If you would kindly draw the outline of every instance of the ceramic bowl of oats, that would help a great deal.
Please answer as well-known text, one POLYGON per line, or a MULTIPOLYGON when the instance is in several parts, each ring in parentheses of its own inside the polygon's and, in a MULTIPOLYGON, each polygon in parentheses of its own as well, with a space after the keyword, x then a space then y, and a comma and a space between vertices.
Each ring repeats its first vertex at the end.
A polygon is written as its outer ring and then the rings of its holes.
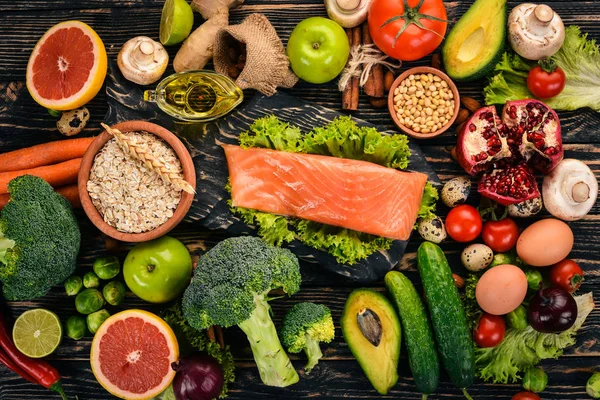
POLYGON ((191 206, 194 196, 196 184, 196 176, 193 161, 188 151, 181 141, 170 131, 158 125, 144 121, 130 121, 110 126, 102 125, 105 129, 91 144, 84 155, 78 177, 78 189, 84 211, 95 226, 108 236, 126 242, 138 242, 147 241, 162 236, 174 228, 184 217, 191 206))

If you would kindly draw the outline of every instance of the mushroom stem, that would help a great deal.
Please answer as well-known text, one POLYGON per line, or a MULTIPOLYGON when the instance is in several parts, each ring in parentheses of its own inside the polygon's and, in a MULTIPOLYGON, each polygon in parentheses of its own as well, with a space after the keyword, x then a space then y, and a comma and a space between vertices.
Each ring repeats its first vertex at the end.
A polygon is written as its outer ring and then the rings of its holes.
POLYGON ((131 57, 134 62, 138 65, 147 65, 153 62, 154 58, 154 44, 148 41, 142 41, 132 52, 131 57))
POLYGON ((337 0, 336 2, 340 9, 344 10, 345 11, 351 11, 357 8, 360 4, 361 0, 337 0))
POLYGON ((543 36, 548 33, 548 27, 554 16, 554 11, 548 6, 544 4, 540 4, 529 14, 528 20, 529 30, 536 35, 543 36))
POLYGON ((574 201, 578 203, 582 203, 586 202, 589 198, 590 192, 590 188, 588 184, 582 181, 580 181, 573 186, 571 196, 574 201))

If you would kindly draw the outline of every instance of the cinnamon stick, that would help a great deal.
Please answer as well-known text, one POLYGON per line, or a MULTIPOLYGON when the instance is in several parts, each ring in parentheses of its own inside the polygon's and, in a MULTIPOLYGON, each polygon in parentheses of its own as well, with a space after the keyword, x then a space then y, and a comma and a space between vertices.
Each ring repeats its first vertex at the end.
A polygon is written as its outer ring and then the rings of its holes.
MULTIPOLYGON (((385 93, 384 84, 384 69, 382 65, 377 64, 372 67, 370 71, 366 82, 363 88, 365 93, 369 96, 379 98, 384 97, 385 93)), ((362 26, 362 43, 366 45, 367 44, 374 44, 370 35, 368 24, 364 23, 362 26)))
MULTIPOLYGON (((360 89, 359 84, 359 77, 354 77, 351 79, 352 93, 350 107, 347 109, 352 110, 356 110, 358 109, 360 89)), ((361 27, 359 26, 353 28, 352 32, 353 42, 353 46, 361 46, 361 27)))
MULTIPOLYGON (((344 89, 342 93, 342 109, 348 110, 351 105, 352 93, 352 85, 350 80, 344 89)), ((353 38, 352 29, 345 29, 349 44, 351 50, 353 46, 353 38)), ((348 64, 349 62, 351 60, 348 60, 348 64)))

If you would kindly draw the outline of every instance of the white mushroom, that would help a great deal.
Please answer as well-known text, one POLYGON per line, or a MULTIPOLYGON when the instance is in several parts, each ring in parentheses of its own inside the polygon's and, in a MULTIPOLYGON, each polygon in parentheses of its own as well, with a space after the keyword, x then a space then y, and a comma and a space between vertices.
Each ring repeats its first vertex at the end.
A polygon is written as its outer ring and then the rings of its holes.
POLYGON ((523 3, 515 7, 511 12, 508 19, 508 31, 509 41, 514 51, 523 57, 530 60, 537 60, 554 55, 560 48, 564 42, 565 34, 564 25, 559 15, 552 10, 549 6, 542 4, 523 3))
POLYGON ((121 49, 118 55, 118 66, 124 77, 128 80, 141 85, 147 85, 158 81, 165 71, 168 65, 169 57, 166 51, 162 45, 148 37, 142 36, 138 36, 126 42, 121 49))
POLYGON ((598 183, 593 173, 585 163, 575 159, 564 159, 544 178, 542 192, 545 206, 548 211, 556 217, 566 221, 572 221, 580 219, 586 215, 592 208, 596 200, 598 192, 598 183))
POLYGON ((369 8, 372 0, 326 0, 324 1, 329 18, 333 20, 345 28, 352 28, 358 26, 366 20, 369 8))

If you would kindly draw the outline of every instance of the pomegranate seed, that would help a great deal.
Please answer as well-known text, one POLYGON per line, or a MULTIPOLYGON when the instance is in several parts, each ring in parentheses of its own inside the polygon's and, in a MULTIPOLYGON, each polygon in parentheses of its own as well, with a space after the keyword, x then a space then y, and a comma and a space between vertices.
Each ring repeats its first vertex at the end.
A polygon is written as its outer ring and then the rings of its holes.
POLYGON ((474 124, 470 124, 469 126, 469 130, 470 132, 474 132, 476 130, 476 126, 474 124))

